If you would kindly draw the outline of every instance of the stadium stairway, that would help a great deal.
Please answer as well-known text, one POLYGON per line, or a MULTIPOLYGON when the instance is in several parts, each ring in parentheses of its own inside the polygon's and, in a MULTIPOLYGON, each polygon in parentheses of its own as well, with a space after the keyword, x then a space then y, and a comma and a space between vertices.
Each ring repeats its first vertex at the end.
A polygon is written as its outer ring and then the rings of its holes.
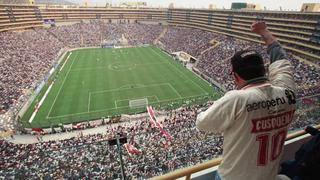
POLYGON ((153 43, 156 44, 156 42, 157 42, 165 35, 168 30, 168 26, 165 26, 165 27, 158 37, 155 39, 153 43))
POLYGON ((64 46, 67 47, 67 43, 62 39, 58 37, 58 36, 51 32, 52 31, 47 30, 48 33, 54 37, 59 41, 62 43, 63 43, 64 46))
POLYGON ((208 48, 204 50, 199 54, 202 55, 206 52, 216 47, 220 44, 220 42, 215 40, 215 39, 212 40, 208 43, 214 45, 212 46, 211 46, 208 48))

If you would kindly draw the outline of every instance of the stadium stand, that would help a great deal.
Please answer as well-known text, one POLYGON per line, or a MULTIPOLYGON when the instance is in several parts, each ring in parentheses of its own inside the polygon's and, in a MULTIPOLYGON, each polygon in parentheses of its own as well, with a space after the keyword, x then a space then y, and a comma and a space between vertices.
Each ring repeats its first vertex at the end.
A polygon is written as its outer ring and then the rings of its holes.
POLYGON ((0 0, 0 4, 11 4, 15 5, 20 4, 27 4, 30 2, 27 0, 0 0))
MULTIPOLYGON (((65 47, 73 48, 78 47, 99 46, 103 40, 109 40, 118 39, 125 35, 131 45, 151 43, 158 40, 168 52, 184 51, 198 59, 195 67, 201 74, 213 79, 227 90, 235 88, 228 74, 229 70, 227 64, 230 58, 236 50, 252 48, 261 53, 266 51, 255 34, 250 33, 250 24, 257 20, 265 20, 272 31, 289 52, 289 56, 295 68, 295 78, 298 85, 298 95, 300 99, 297 117, 290 127, 290 131, 296 131, 306 126, 319 124, 319 96, 320 90, 319 55, 319 25, 320 15, 315 13, 247 11, 171 9, 124 9, 86 8, 47 8, 34 6, 14 5, 0 5, 0 54, 4 55, 0 59, 0 111, 1 119, 0 130, 15 129, 17 124, 13 119, 19 109, 29 96, 31 90, 35 89, 39 82, 51 68, 57 57, 58 52, 65 47), (44 19, 53 19, 57 22, 82 21, 71 25, 42 28, 44 19), (10 108, 13 113, 8 114, 10 108), (19 30, 30 29, 26 31, 19 30)), ((4 161, 0 165, 0 179, 19 179, 28 176, 46 179, 79 178, 96 178, 113 179, 120 178, 120 165, 114 156, 116 149, 108 144, 108 140, 114 138, 118 132, 129 137, 134 137, 133 145, 142 150, 142 155, 133 156, 123 151, 126 167, 126 174, 133 179, 153 177, 180 168, 197 164, 219 156, 222 151, 222 135, 211 135, 203 136, 195 130, 195 116, 199 110, 208 107, 210 103, 193 106, 167 112, 167 117, 163 124, 166 129, 174 138, 173 142, 166 142, 164 138, 157 135, 156 129, 150 125, 146 119, 141 119, 135 122, 109 126, 103 134, 76 137, 62 141, 42 142, 28 145, 14 144, 4 140, 0 140, 0 151, 4 161)), ((263 57, 269 58, 264 52, 263 57)))
POLYGON ((38 5, 61 5, 59 6, 64 5, 75 5, 75 4, 67 0, 49 0, 51 1, 45 0, 35 0, 35 4, 38 5))
MULTIPOLYGON (((197 113, 200 109, 207 108, 212 103, 182 108, 167 113, 167 117, 162 123, 163 127, 173 136, 173 141, 167 141, 163 136, 159 136, 159 132, 156 127, 152 126, 147 118, 120 124, 108 125, 103 133, 85 136, 81 135, 73 138, 59 141, 41 142, 41 138, 39 135, 39 143, 33 144, 14 144, 0 139, 0 149, 2 153, 4 163, 1 164, 0 177, 5 179, 16 178, 21 178, 25 176, 41 178, 108 178, 116 179, 121 177, 120 165, 115 156, 117 152, 115 147, 108 144, 108 140, 112 139, 119 133, 128 137, 133 145, 143 152, 140 154, 130 154, 123 149, 122 151, 126 170, 126 175, 129 179, 148 178, 155 176, 188 166, 191 166, 219 156, 222 152, 222 143, 223 139, 221 135, 213 134, 205 135, 195 130, 195 122, 197 113)), ((307 102, 300 102, 302 106, 297 114, 299 118, 299 122, 295 122, 289 127, 292 129, 298 129, 305 126, 319 123, 319 119, 311 122, 311 117, 319 117, 319 112, 315 109, 311 110, 307 102)), ((317 103, 320 101, 312 98, 317 103)))
POLYGON ((42 27, 43 24, 41 14, 39 9, 37 6, 21 5, 4 5, 0 4, 0 32, 7 31, 19 30, 24 29, 39 27, 42 27))
MULTIPOLYGON (((116 19, 120 21, 131 20, 161 21, 165 21, 172 25, 186 26, 218 32, 235 37, 258 42, 258 37, 250 32, 250 26, 252 21, 259 20, 263 20, 267 22, 270 29, 289 50, 294 52, 299 55, 303 56, 312 60, 315 59, 319 59, 319 27, 318 29, 320 15, 316 13, 305 13, 287 12, 284 14, 279 14, 278 12, 250 11, 211 10, 213 11, 201 10, 171 9, 108 9, 107 12, 105 8, 48 8, 42 7, 40 9, 42 19, 54 19, 57 21, 71 21, 87 19, 103 19, 112 20, 116 19)), ((19 16, 13 12, 13 15, 8 15, 6 20, 10 20, 12 25, 21 25, 23 24, 13 24, 17 22, 12 22, 15 16, 18 18, 25 18, 26 16, 19 16)), ((31 19, 31 11, 28 20, 24 20, 23 25, 28 24, 32 26, 30 23, 38 23, 35 19, 31 19)), ((10 7, 3 7, 3 15, 6 10, 16 6, 12 6, 10 7)), ((7 10, 9 14, 11 14, 11 10, 7 10)))

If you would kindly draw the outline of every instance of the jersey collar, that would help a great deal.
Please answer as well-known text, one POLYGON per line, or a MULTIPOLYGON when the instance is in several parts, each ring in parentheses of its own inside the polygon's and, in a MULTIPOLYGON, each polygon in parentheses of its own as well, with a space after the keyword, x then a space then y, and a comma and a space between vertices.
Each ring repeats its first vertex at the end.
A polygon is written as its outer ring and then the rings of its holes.
POLYGON ((264 77, 255 78, 247 81, 246 83, 239 87, 237 88, 242 90, 252 87, 254 87, 264 85, 262 86, 267 85, 271 83, 268 83, 268 78, 264 76, 264 77))

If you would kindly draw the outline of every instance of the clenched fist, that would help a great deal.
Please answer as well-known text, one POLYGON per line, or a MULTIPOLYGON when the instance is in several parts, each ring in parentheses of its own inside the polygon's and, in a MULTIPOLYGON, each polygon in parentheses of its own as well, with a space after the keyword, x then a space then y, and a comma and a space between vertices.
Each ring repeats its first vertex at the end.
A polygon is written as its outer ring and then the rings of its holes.
POLYGON ((261 35, 267 31, 267 26, 265 22, 264 21, 261 21, 253 23, 251 27, 251 31, 257 34, 261 35))

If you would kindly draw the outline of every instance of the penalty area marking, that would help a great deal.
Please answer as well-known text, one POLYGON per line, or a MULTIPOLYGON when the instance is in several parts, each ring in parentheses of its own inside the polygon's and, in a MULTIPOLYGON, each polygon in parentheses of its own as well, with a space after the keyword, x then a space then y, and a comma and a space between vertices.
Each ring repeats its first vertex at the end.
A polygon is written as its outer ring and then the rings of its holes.
POLYGON ((136 87, 129 87, 123 86, 119 88, 112 89, 106 90, 96 91, 92 91, 91 94, 96 94, 110 92, 118 91, 129 90, 138 89, 151 87, 164 86, 169 86, 170 88, 170 85, 167 85, 170 83, 158 83, 156 84, 144 85, 136 87))
MULTIPOLYGON (((125 107, 112 108, 108 108, 99 110, 96 110, 88 112, 87 111, 85 112, 73 113, 65 115, 56 116, 48 117, 47 119, 61 118, 66 117, 77 115, 79 115, 91 113, 103 112, 111 110, 115 110, 120 109, 129 108, 129 106, 125 106, 125 107)), ((207 96, 208 94, 206 93, 204 94, 203 94, 192 96, 188 96, 181 98, 177 98, 162 100, 157 102, 157 103, 168 102, 177 100, 181 100, 191 98, 193 98, 207 96)), ((149 104, 153 104, 155 103, 151 103, 149 104)))
POLYGON ((149 98, 154 97, 157 101, 155 102, 159 102, 159 98, 155 95, 151 95, 153 96, 148 96, 139 97, 124 99, 119 99, 115 100, 115 108, 130 107, 128 106, 118 106, 117 102, 127 101, 139 99, 147 98, 148 100, 148 97, 151 97, 149 98))
MULTIPOLYGON (((137 89, 144 88, 160 86, 166 86, 170 87, 170 88, 179 98, 177 99, 184 99, 181 95, 171 84, 172 83, 159 83, 161 84, 157 84, 145 85, 139 84, 139 86, 137 87, 127 87, 128 85, 120 87, 121 88, 112 89, 108 90, 96 91, 89 92, 88 95, 87 113, 90 113, 91 99, 91 95, 94 94, 98 94, 111 92, 127 90, 137 89)), ((118 104, 116 103, 119 101, 130 100, 134 100, 132 99, 118 99, 114 101, 114 106, 117 110, 119 108, 118 104)), ((151 95, 153 96, 144 96, 141 98, 148 97, 155 97, 157 100, 157 102, 161 102, 157 96, 155 95, 151 95)), ((121 106, 119 107, 124 107, 125 106, 121 106)), ((52 117, 47 116, 50 118, 52 117)), ((207 95, 207 93, 204 94, 207 95)), ((127 105, 126 107, 128 107, 127 105)))
MULTIPOLYGON (((201 95, 189 96, 181 98, 176 98, 163 100, 156 102, 159 103, 164 102, 168 102, 177 100, 181 100, 185 99, 192 98, 200 97, 208 95, 209 94, 199 94, 201 95)), ((95 110, 88 113, 91 113, 102 112, 110 110, 115 110, 120 109, 129 108, 129 106, 122 106, 124 107, 112 108, 108 108, 99 110, 95 110)), ((89 112, 80 112, 78 113, 74 113, 65 115, 49 117, 48 119, 60 118, 65 117, 77 115, 86 114, 89 112)), ((151 103, 149 104, 153 104, 155 103, 151 103)))

